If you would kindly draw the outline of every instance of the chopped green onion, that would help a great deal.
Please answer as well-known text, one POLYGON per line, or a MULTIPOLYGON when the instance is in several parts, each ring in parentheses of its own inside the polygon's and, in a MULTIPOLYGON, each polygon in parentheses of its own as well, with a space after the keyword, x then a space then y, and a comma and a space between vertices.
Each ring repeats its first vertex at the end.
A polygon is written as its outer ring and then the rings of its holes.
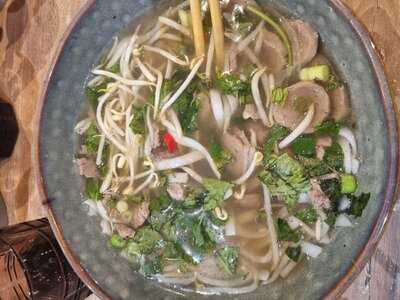
POLYGON ((124 248, 125 247, 127 242, 120 236, 116 234, 113 234, 110 240, 110 244, 113 248, 120 249, 124 248))
POLYGON ((324 82, 328 82, 331 73, 328 65, 319 65, 307 68, 303 68, 300 72, 300 79, 304 81, 311 80, 319 80, 324 82))
POLYGON ((278 87, 272 90, 272 99, 273 103, 283 106, 285 103, 288 96, 288 88, 284 88, 278 87))
POLYGON ((355 177, 353 175, 349 174, 342 174, 340 175, 341 183, 341 192, 345 194, 348 194, 353 193, 356 191, 357 187, 357 181, 355 177))
POLYGON ((118 201, 116 205, 116 209, 121 213, 122 213, 128 210, 129 208, 129 207, 126 201, 121 200, 119 201, 118 201))

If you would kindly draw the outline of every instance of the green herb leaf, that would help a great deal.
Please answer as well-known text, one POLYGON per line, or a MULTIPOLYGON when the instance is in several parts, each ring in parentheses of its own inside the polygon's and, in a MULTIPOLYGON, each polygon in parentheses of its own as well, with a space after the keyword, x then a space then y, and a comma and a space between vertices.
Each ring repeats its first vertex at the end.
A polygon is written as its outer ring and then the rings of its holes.
POLYGON ((272 102, 278 105, 279 105, 283 106, 285 103, 288 96, 288 88, 277 87, 273 89, 272 94, 272 102))
POLYGON ((209 178, 205 178, 203 181, 203 185, 207 192, 207 194, 204 200, 204 209, 207 210, 212 210, 221 205, 224 200, 224 197, 226 193, 229 189, 233 187, 233 184, 215 179, 209 178))
POLYGON ((264 144, 264 149, 263 151, 265 164, 269 161, 271 154, 273 154, 274 150, 277 146, 277 143, 288 135, 289 133, 288 129, 282 126, 275 124, 271 129, 267 138, 264 144))
POLYGON ((330 173, 331 171, 329 167, 325 162, 315 158, 309 158, 301 156, 297 157, 299 161, 303 166, 305 168, 306 172, 310 178, 312 177, 316 177, 324 175, 330 173))
POLYGON ((89 178, 87 179, 86 180, 86 195, 88 198, 92 200, 97 201, 102 199, 102 196, 100 192, 100 184, 98 180, 97 179, 89 178))
POLYGON ((113 234, 110 239, 110 244, 113 248, 120 249, 124 248, 126 246, 127 242, 120 236, 116 234, 113 234))
POLYGON ((344 155, 342 149, 338 143, 334 142, 331 147, 326 148, 323 160, 326 164, 337 171, 342 172, 343 170, 343 163, 344 155))
POLYGON ((285 253, 290 259, 296 262, 298 262, 301 252, 301 247, 299 246, 295 247, 288 247, 285 253))
POLYGON ((311 224, 315 223, 317 221, 318 217, 318 215, 315 209, 311 206, 307 208, 302 210, 295 213, 295 217, 306 223, 311 224))
POLYGON ((137 245, 136 249, 138 253, 143 254, 150 254, 154 249, 158 249, 162 247, 164 243, 164 242, 160 234, 156 231, 147 226, 140 228, 136 233, 133 240, 137 245))
POLYGON ((100 142, 100 134, 98 130, 97 129, 96 125, 92 123, 85 133, 85 137, 84 144, 88 153, 91 154, 95 154, 97 153, 100 142))
POLYGON ((145 132, 145 120, 146 110, 145 106, 133 106, 132 112, 133 114, 133 118, 129 126, 134 134, 144 134, 145 132))
POLYGON ((140 271, 144 276, 148 277, 153 275, 158 274, 163 272, 163 267, 162 262, 160 257, 155 257, 150 260, 146 260, 141 266, 140 271))
POLYGON ((348 195, 349 198, 351 202, 351 205, 349 210, 347 213, 356 217, 361 217, 363 211, 367 205, 371 196, 370 193, 362 193, 362 194, 358 196, 352 195, 348 195))
POLYGON ((330 74, 330 75, 327 82, 325 83, 325 87, 326 91, 331 92, 335 90, 339 87, 341 86, 341 82, 338 79, 334 74, 330 74))
POLYGON ((326 121, 316 126, 315 127, 315 135, 320 136, 330 136, 334 138, 336 138, 338 135, 341 128, 341 125, 338 123, 334 121, 326 121))
POLYGON ((229 246, 225 246, 225 247, 217 251, 216 255, 217 259, 218 267, 219 265, 220 269, 231 275, 235 274, 236 272, 237 265, 239 256, 239 248, 237 247, 229 246))
POLYGON ((215 84, 217 88, 225 94, 237 96, 241 105, 243 105, 251 103, 251 86, 250 81, 244 81, 240 79, 238 75, 234 74, 226 73, 217 73, 217 76, 215 80, 215 84))
POLYGON ((150 205, 149 207, 151 211, 155 211, 159 212, 163 209, 167 208, 170 204, 172 200, 167 193, 162 193, 159 197, 151 200, 150 205))
POLYGON ((306 157, 311 157, 315 155, 315 151, 316 143, 315 139, 311 136, 299 136, 292 144, 292 148, 293 152, 297 155, 300 155, 306 157))
POLYGON ((279 217, 276 223, 277 232, 277 236, 278 240, 283 241, 288 241, 295 242, 295 243, 299 242, 301 238, 301 234, 298 230, 294 230, 290 228, 290 227, 286 221, 280 218, 279 217))
POLYGON ((219 143, 213 142, 211 145, 209 152, 212 158, 217 166, 218 169, 221 170, 227 165, 232 162, 233 158, 232 159, 232 154, 227 150, 222 147, 219 143))

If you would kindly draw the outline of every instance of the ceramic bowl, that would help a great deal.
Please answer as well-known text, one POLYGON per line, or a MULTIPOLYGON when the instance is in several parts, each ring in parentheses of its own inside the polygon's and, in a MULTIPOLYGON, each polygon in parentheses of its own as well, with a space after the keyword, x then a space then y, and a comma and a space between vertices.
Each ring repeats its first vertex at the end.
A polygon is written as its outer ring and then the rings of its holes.
MULTIPOLYGON (((344 5, 338 0, 325 1, 315 0, 261 0, 260 5, 265 4, 291 16, 305 20, 318 30, 328 55, 345 81, 350 91, 356 129, 356 133, 362 163, 358 177, 361 190, 371 192, 372 198, 364 212, 353 228, 339 230, 333 243, 327 246, 319 257, 305 262, 285 281, 279 281, 269 286, 262 286, 252 293, 236 296, 208 296, 207 299, 318 299, 324 296, 335 298, 345 289, 363 267, 377 244, 394 198, 397 171, 397 137, 395 116, 383 71, 367 33, 344 5)), ((42 110, 39 141, 39 153, 45 194, 50 203, 49 217, 54 231, 72 265, 85 282, 99 297, 117 299, 177 299, 184 297, 199 299, 205 296, 168 289, 135 273, 127 261, 107 247, 107 238, 100 233, 99 220, 87 217, 87 213, 81 202, 82 180, 76 171, 73 161, 77 143, 73 130, 85 106, 84 86, 89 72, 109 46, 111 39, 139 17, 166 2, 147 0, 99 0, 94 3, 90 1, 69 31, 52 73, 42 110)))

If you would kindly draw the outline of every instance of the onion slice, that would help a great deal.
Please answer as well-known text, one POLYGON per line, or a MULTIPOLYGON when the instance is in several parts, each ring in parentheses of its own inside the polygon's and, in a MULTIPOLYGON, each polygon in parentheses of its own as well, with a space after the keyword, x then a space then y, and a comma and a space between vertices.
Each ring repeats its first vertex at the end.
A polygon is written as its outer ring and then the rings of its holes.
POLYGON ((219 129, 222 129, 224 124, 224 109, 223 107, 221 95, 218 90, 212 88, 209 92, 210 96, 210 100, 211 106, 217 125, 219 129))

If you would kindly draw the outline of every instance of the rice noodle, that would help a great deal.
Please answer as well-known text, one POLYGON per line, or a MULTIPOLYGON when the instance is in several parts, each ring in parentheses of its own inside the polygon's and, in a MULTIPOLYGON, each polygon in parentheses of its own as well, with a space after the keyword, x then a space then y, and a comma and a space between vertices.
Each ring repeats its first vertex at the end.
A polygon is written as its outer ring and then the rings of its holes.
POLYGON ((187 66, 188 64, 188 62, 180 59, 174 55, 165 50, 160 48, 147 45, 144 45, 143 48, 145 50, 154 53, 156 53, 168 59, 173 61, 175 63, 182 66, 187 66))
POLYGON ((168 108, 172 106, 173 104, 181 95, 191 82, 199 69, 204 59, 200 58, 196 64, 194 66, 187 77, 183 82, 176 92, 173 94, 163 106, 160 114, 164 114, 168 108))
POLYGON ((190 30, 186 27, 182 25, 171 19, 167 18, 163 16, 160 16, 158 19, 159 22, 176 30, 188 37, 192 37, 191 36, 190 30))
POLYGON ((210 80, 211 78, 211 70, 213 61, 214 51, 214 39, 212 34, 211 33, 209 41, 209 45, 207 54, 207 58, 205 76, 207 80, 210 80))
POLYGON ((154 168, 159 171, 174 169, 183 167, 184 166, 189 165, 198 161, 204 159, 204 155, 200 152, 198 151, 194 151, 180 156, 172 158, 159 160, 154 162, 154 168))
POLYGON ((209 93, 210 97, 210 102, 214 117, 218 127, 221 131, 224 125, 224 112, 221 95, 218 90, 214 89, 210 89, 209 93))
POLYGON ((155 84, 151 82, 140 80, 135 80, 127 79, 108 71, 102 70, 93 70, 92 73, 96 75, 100 75, 108 77, 113 79, 124 84, 132 86, 154 86, 155 84))
POLYGON ((258 36, 257 36, 254 48, 254 51, 256 55, 259 55, 261 51, 264 39, 263 29, 262 29, 258 32, 258 36))
POLYGON ((305 117, 295 129, 284 139, 280 142, 278 146, 280 150, 281 149, 285 148, 288 146, 308 128, 312 121, 314 116, 315 108, 314 102, 313 104, 311 104, 305 117))
POLYGON ((200 183, 202 183, 203 182, 203 178, 198 173, 192 169, 188 167, 181 167, 181 169, 185 171, 188 174, 196 181, 200 183))
POLYGON ((271 240, 272 256, 272 261, 273 267, 276 267, 278 263, 279 257, 279 253, 277 237, 276 233, 275 228, 274 222, 272 217, 271 198, 269 190, 266 185, 262 183, 263 192, 264 200, 264 209, 266 213, 267 217, 267 224, 271 240))
POLYGON ((232 181, 234 183, 239 185, 242 184, 250 178, 254 171, 257 166, 262 162, 263 156, 261 152, 257 151, 254 155, 247 170, 246 170, 244 174, 237 179, 232 181))
POLYGON ((266 115, 261 98, 260 92, 258 86, 260 78, 265 71, 265 67, 255 73, 251 81, 251 88, 254 101, 257 108, 258 114, 264 125, 267 125, 268 123, 267 115, 266 115))

